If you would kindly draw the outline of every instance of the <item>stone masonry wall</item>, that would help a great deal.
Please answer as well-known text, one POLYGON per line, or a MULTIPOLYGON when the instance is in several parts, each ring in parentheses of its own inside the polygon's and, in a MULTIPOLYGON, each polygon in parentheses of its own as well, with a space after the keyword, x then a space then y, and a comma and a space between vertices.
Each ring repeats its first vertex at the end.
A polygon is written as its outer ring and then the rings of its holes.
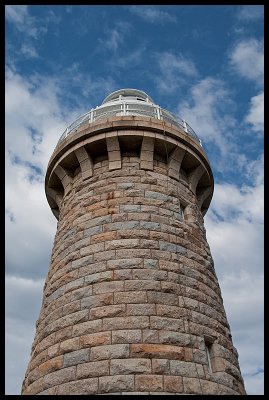
POLYGON ((79 167, 74 178, 72 189, 63 199, 52 255, 50 268, 44 289, 44 296, 31 356, 23 386, 22 394, 45 394, 49 395, 86 394, 245 394, 238 362, 236 350, 233 346, 219 287, 203 225, 203 218, 197 206, 195 197, 183 175, 179 182, 168 177, 166 163, 154 160, 153 171, 141 170, 138 157, 123 156, 121 169, 109 171, 107 159, 94 164, 92 177, 83 181, 79 167), (206 339, 210 338, 211 372, 209 366, 205 347, 206 339))

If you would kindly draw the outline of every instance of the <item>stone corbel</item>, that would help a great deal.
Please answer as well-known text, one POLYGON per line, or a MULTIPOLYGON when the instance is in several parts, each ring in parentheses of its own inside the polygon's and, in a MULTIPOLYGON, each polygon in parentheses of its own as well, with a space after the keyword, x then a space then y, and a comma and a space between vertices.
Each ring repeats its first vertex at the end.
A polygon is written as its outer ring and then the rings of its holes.
POLYGON ((50 196, 55 202, 59 208, 60 210, 60 206, 63 198, 63 194, 59 191, 51 188, 49 186, 46 191, 48 196, 50 196))
POLYGON ((181 164, 185 154, 185 150, 177 146, 173 151, 170 157, 169 156, 168 167, 168 175, 173 178, 177 180, 179 180, 179 175, 181 164))
POLYGON ((199 208, 201 209, 202 205, 206 199, 206 198, 210 196, 212 192, 212 188, 211 186, 206 188, 205 188, 201 194, 197 197, 198 203, 199 208))
POLYGON ((59 165, 57 165, 57 166, 54 170, 55 174, 59 177, 64 188, 65 195, 69 193, 71 191, 73 179, 67 170, 63 167, 59 165))
POLYGON ((155 139, 150 137, 143 137, 140 154, 140 168, 142 169, 149 170, 153 170, 153 163, 154 147, 154 143, 155 139))
POLYGON ((196 191, 197 185, 200 179, 205 171, 203 166, 200 163, 200 165, 196 167, 193 171, 190 172, 188 176, 189 180, 189 184, 190 188, 193 192, 195 195, 196 193, 196 191))
POLYGON ((77 158, 80 164, 81 171, 82 177, 83 180, 87 179, 93 176, 93 163, 92 159, 89 155, 84 147, 85 146, 82 146, 74 151, 77 158))
POLYGON ((121 169, 121 155, 118 137, 116 136, 112 136, 110 137, 106 137, 106 141, 108 154, 109 166, 109 170, 121 169))

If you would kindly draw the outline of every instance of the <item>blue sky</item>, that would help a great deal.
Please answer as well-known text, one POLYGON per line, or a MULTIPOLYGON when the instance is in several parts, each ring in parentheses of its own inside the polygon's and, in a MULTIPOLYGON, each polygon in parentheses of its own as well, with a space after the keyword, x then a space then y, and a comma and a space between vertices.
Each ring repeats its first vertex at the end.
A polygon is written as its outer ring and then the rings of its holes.
POLYGON ((93 107, 98 106, 109 93, 120 88, 134 88, 143 90, 151 96, 154 102, 185 119, 198 135, 210 160, 215 180, 214 196, 205 220, 208 240, 215 263, 234 343, 238 350, 241 369, 248 394, 263 394, 263 188, 264 54, 263 6, 194 5, 154 6, 101 5, 15 6, 5 6, 6 143, 6 394, 19 394, 21 385, 28 362, 41 302, 44 282, 47 273, 56 227, 56 221, 47 204, 44 191, 44 175, 49 158, 63 130, 79 116, 93 107))

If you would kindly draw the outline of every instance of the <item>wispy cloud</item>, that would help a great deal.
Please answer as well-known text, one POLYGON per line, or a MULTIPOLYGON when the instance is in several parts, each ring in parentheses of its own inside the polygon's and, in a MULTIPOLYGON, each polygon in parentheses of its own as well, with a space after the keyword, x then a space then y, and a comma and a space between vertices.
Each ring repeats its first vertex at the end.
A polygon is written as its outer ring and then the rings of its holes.
MULTIPOLYGON (((264 55, 263 42, 252 38, 250 39, 241 41, 236 44, 230 53, 229 58, 230 64, 234 72, 243 78, 254 82, 259 89, 264 85, 264 55)), ((253 131, 261 135, 263 134, 264 126, 264 92, 260 91, 257 95, 251 97, 250 102, 249 110, 243 121, 250 127, 250 132, 253 131)))
POLYGON ((36 276, 40 276, 48 265, 52 242, 52 237, 55 230, 55 219, 48 206, 44 192, 44 177, 47 164, 60 136, 66 127, 78 117, 91 108, 90 104, 86 104, 87 109, 74 107, 74 99, 70 102, 64 103, 66 89, 70 90, 70 86, 81 89, 85 86, 85 91, 82 96, 95 98, 97 94, 103 98, 111 91, 112 81, 104 79, 92 79, 90 75, 85 76, 81 73, 78 64, 67 70, 63 78, 55 76, 41 76, 34 74, 27 78, 22 76, 17 72, 7 68, 6 77, 5 107, 6 123, 6 209, 11 210, 16 222, 16 227, 11 220, 10 214, 6 215, 6 233, 7 241, 6 256, 9 267, 13 273, 36 276), (12 251, 14 241, 16 241, 17 252, 12 251), (36 268, 37 264, 41 265, 43 260, 43 267, 36 268), (76 77, 75 81, 71 80, 72 75, 76 77), (28 257, 32 262, 27 262, 28 257), (20 197, 20 202, 16 201, 20 197), (21 268, 26 268, 22 272, 21 268))
POLYGON ((230 148, 229 143, 225 136, 225 131, 235 125, 235 121, 229 111, 233 103, 231 99, 229 90, 223 81, 208 76, 192 86, 187 100, 181 101, 178 106, 178 112, 179 116, 183 117, 197 133, 201 140, 214 143, 218 148, 222 155, 226 155, 230 148))
POLYGON ((128 22, 122 21, 115 24, 115 27, 106 31, 106 38, 104 39, 99 38, 99 43, 100 43, 108 49, 114 51, 114 52, 118 50, 119 46, 124 43, 126 33, 130 31, 131 27, 131 26, 128 22))
POLYGON ((47 23, 51 23, 57 25, 61 22, 62 18, 59 14, 57 14, 52 10, 48 10, 48 12, 45 20, 46 20, 47 23))
POLYGON ((249 159, 246 165, 246 170, 247 176, 252 183, 253 185, 257 186, 263 184, 264 180, 264 154, 262 153, 258 158, 251 161, 249 159))
POLYGON ((264 129, 264 92, 262 92, 257 95, 251 98, 249 112, 245 118, 246 122, 250 124, 253 131, 263 133, 264 129))
POLYGON ((35 39, 39 38, 40 34, 43 34, 47 32, 47 28, 43 25, 34 17, 30 15, 29 10, 27 5, 5 5, 5 15, 7 20, 11 23, 21 32, 35 39))
POLYGON ((249 40, 244 40, 236 44, 229 56, 230 60, 230 64, 234 71, 242 77, 253 81, 259 85, 263 85, 264 71, 264 57, 263 42, 255 39, 247 39, 249 40))
MULTIPOLYGON (((43 288, 44 284, 44 279, 35 279, 18 277, 11 275, 7 275, 5 280, 5 284, 7 291, 6 300, 10 318, 16 318, 20 319, 24 321, 27 320, 32 319, 32 315, 37 313, 39 309, 37 304, 32 302, 32 296, 41 292, 43 288), (14 293, 17 293, 21 300, 17 303, 14 293)), ((41 298, 38 302, 41 303, 41 298)))
POLYGON ((65 129, 64 117, 65 109, 60 107, 58 98, 59 92, 59 84, 56 78, 49 78, 34 76, 28 79, 23 78, 17 73, 8 68, 6 75, 6 128, 7 132, 6 139, 6 149, 10 150, 21 158, 39 166, 44 170, 50 153, 57 142, 57 131, 61 132, 65 129), (36 141, 33 136, 33 132, 42 138, 40 146, 41 154, 36 155, 34 148, 36 141), (45 149, 48 145, 48 151, 45 149))
POLYGON ((129 11, 134 14, 151 23, 177 22, 177 18, 173 15, 167 12, 162 10, 161 7, 156 6, 138 5, 133 5, 128 7, 129 11))
POLYGON ((146 50, 146 46, 140 46, 139 48, 125 54, 120 54, 119 56, 115 57, 108 61, 109 65, 113 67, 122 68, 130 67, 131 66, 132 68, 136 66, 142 62, 143 58, 143 56, 146 50))
POLYGON ((32 15, 31 10, 28 5, 7 5, 5 8, 5 15, 6 21, 12 25, 20 34, 20 40, 23 41, 19 52, 18 46, 13 46, 8 43, 8 51, 6 52, 7 58, 7 63, 11 64, 23 58, 26 59, 37 59, 40 53, 39 48, 41 44, 40 38, 42 38, 48 31, 52 32, 52 28, 54 28, 53 32, 56 33, 55 28, 61 22, 61 17, 51 10, 48 10, 43 19, 32 15))
POLYGON ((263 156, 248 165, 249 174, 254 178, 251 185, 240 185, 225 183, 216 183, 214 191, 214 195, 209 209, 205 217, 205 225, 207 232, 207 237, 211 250, 224 301, 224 305, 231 328, 234 343, 240 355, 239 360, 241 368, 244 374, 248 394, 256 394, 262 391, 262 375, 257 380, 249 379, 249 375, 262 368, 264 350, 263 345, 263 323, 264 319, 263 302, 263 287, 264 283, 263 270, 264 228, 263 224, 264 218, 264 204, 263 195, 264 191, 263 176, 263 156))
MULTIPOLYGON (((244 375, 244 379, 248 382, 250 388, 248 394, 252 394, 254 395, 259 394, 263 394, 264 390, 264 373, 262 369, 259 373, 247 374, 244 375)), ((246 347, 251 347, 253 344, 253 342, 251 342, 246 344, 246 347)), ((254 355, 255 357, 255 352, 254 355)))
MULTIPOLYGON (((242 271, 238 274, 237 270, 242 266, 237 264, 234 267, 235 272, 227 274, 219 280, 223 296, 226 313, 230 324, 233 337, 233 342, 239 353, 239 361, 241 370, 243 374, 248 395, 263 394, 263 383, 264 375, 262 371, 264 362, 264 298, 263 293, 264 289, 264 279, 263 274, 256 271, 255 264, 251 273, 242 271)), ((230 262, 230 257, 228 257, 226 265, 230 262)), ((230 240, 234 239, 233 235, 230 240)), ((259 240, 258 236, 255 241, 259 240)), ((259 262, 262 266, 262 261, 259 262)))
POLYGON ((168 75, 172 75, 176 73, 181 73, 185 75, 186 76, 197 76, 197 70, 193 62, 192 61, 185 58, 180 54, 178 56, 172 53, 166 52, 162 54, 161 55, 159 63, 161 70, 162 74, 163 73, 168 70, 168 75))
POLYGON ((5 105, 6 127, 6 208, 12 211, 16 223, 11 221, 9 215, 6 216, 6 232, 7 242, 6 249, 7 273, 28 276, 42 276, 45 272, 49 262, 49 256, 55 229, 55 220, 48 207, 44 193, 44 186, 43 177, 48 160, 61 133, 67 125, 68 114, 66 109, 59 104, 57 80, 47 78, 40 79, 22 78, 19 74, 8 69, 6 77, 6 100, 5 105), (16 242, 17 252, 13 251, 12 246, 16 242))
MULTIPOLYGON (((83 73, 79 62, 75 62, 66 68, 65 76, 62 79, 62 85, 66 96, 70 96, 70 85, 74 86, 74 91, 80 93, 78 102, 80 107, 82 102, 80 97, 83 96, 87 101, 86 105, 87 109, 81 109, 81 114, 85 113, 89 109, 96 106, 101 103, 101 102, 107 94, 115 89, 116 85, 114 79, 110 75, 98 77, 97 76, 93 77, 88 72, 87 74, 83 73), (94 101, 93 104, 90 102, 94 101)), ((72 102, 74 102, 75 97, 73 92, 72 95, 72 102)), ((72 122, 71 118, 69 122, 72 122)))
POLYGON ((249 171, 249 165, 250 161, 242 149, 249 144, 245 141, 248 136, 253 136, 253 131, 257 132, 257 139, 262 139, 263 117, 263 92, 252 98, 248 114, 240 119, 236 118, 236 105, 233 97, 233 93, 225 81, 211 77, 207 77, 194 84, 187 93, 186 99, 179 102, 177 109, 177 113, 179 117, 184 118, 197 134, 205 148, 207 152, 211 154, 211 163, 214 170, 221 174, 228 173, 234 174, 235 168, 242 178, 250 182, 249 171))
POLYGON ((6 216, 8 217, 11 222, 15 222, 15 218, 14 215, 10 210, 6 209, 5 212, 6 216))
POLYGON ((215 260, 216 268, 219 268, 219 276, 231 275, 240 277, 240 274, 245 273, 260 276, 263 272, 263 233, 264 207, 263 156, 260 157, 248 165, 248 173, 253 179, 251 186, 246 184, 238 185, 226 182, 224 183, 215 183, 214 194, 210 207, 205 219, 208 240, 212 248, 213 256, 215 260))
POLYGON ((21 48, 21 53, 27 58, 38 58, 38 54, 36 49, 32 46, 31 45, 23 44, 21 48))
MULTIPOLYGON (((6 310, 7 314, 6 323, 6 344, 7 348, 6 373, 10 394, 18 394, 28 362, 34 334, 35 321, 38 316, 42 295, 43 282, 48 270, 53 240, 56 230, 56 221, 47 203, 44 191, 44 176, 48 161, 61 134, 70 122, 87 110, 79 108, 74 106, 74 100, 70 103, 63 102, 67 88, 70 93, 72 87, 80 87, 86 85, 88 92, 103 97, 110 91, 109 81, 94 79, 87 75, 88 80, 80 71, 79 63, 66 70, 64 77, 58 76, 42 76, 35 74, 28 76, 22 76, 14 69, 6 68, 5 112, 6 118, 6 139, 5 174, 6 180, 5 193, 6 219, 5 223, 6 251, 6 310), (8 380, 12 377, 12 383, 8 380), (70 78, 76 77, 75 81, 70 78)), ((90 103, 85 106, 90 108, 90 103)))
POLYGON ((156 81, 157 87, 162 93, 171 94, 176 92, 180 86, 186 84, 186 78, 197 78, 199 75, 195 65, 192 60, 186 58, 181 54, 175 54, 171 52, 159 52, 154 54, 154 58, 158 65, 160 73, 153 77, 156 81))
POLYGON ((214 196, 214 200, 211 206, 212 212, 221 217, 224 221, 234 223, 239 222, 243 219, 251 223, 253 222, 262 223, 263 221, 263 183, 253 187, 249 186, 238 187, 233 184, 226 183, 224 184, 216 184, 214 196))
POLYGON ((13 24, 17 24, 21 25, 24 23, 28 16, 28 6, 26 5, 7 5, 5 8, 6 13, 6 17, 9 21, 15 23, 13 24))
POLYGON ((252 21, 261 19, 264 15, 264 6, 262 5, 243 5, 245 6, 241 6, 237 15, 238 19, 246 21, 252 21))
POLYGON ((8 381, 8 377, 12 376, 13 381, 12 390, 10 386, 10 394, 19 394, 27 365, 29 361, 31 346, 34 337, 35 329, 35 325, 40 309, 42 297, 42 292, 44 283, 44 279, 40 279, 36 280, 16 277, 7 275, 5 280, 6 296, 5 344, 6 348, 5 368, 6 370, 6 381, 8 381))

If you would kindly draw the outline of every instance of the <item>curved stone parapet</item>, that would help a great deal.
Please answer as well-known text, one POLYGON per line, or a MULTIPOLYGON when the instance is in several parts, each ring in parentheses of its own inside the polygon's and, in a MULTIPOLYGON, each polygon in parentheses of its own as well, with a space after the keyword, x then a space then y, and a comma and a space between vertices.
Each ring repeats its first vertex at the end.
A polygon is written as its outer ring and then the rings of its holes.
POLYGON ((183 177, 196 197, 196 203, 204 216, 209 206, 213 192, 213 176, 208 160, 201 146, 191 137, 177 127, 162 121, 141 117, 134 116, 130 117, 116 117, 97 123, 93 123, 80 127, 77 133, 63 140, 56 148, 50 160, 46 177, 46 192, 49 203, 56 217, 59 217, 59 197, 63 197, 72 186, 72 177, 80 170, 85 180, 92 176, 94 160, 103 159, 108 159, 109 170, 120 169, 122 164, 122 156, 126 153, 138 155, 140 163, 140 170, 153 170, 154 160, 160 160, 167 164, 167 175, 178 181, 183 177))

